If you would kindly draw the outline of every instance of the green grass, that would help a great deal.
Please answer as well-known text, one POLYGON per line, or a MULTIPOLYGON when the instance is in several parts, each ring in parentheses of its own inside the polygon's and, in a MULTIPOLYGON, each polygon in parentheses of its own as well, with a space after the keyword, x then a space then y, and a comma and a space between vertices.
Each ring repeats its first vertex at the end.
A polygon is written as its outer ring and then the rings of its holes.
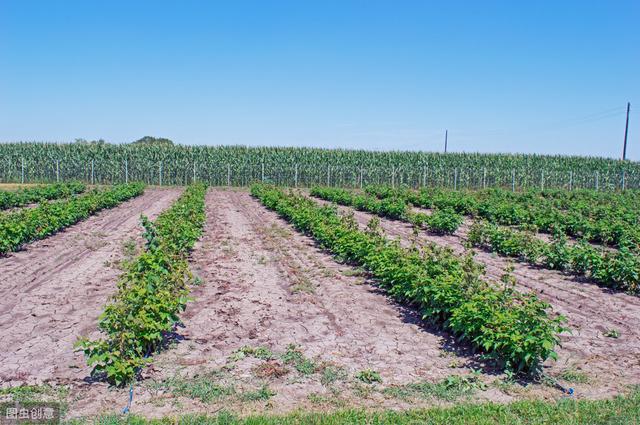
POLYGON ((68 388, 63 386, 35 385, 23 385, 25 386, 20 386, 4 388, 0 388, 0 399, 5 398, 2 396, 8 396, 13 401, 27 402, 30 401, 40 401, 44 399, 54 399, 59 401, 64 399, 69 393, 68 388))
POLYGON ((175 376, 159 382, 153 382, 148 384, 148 388, 153 392, 162 391, 169 392, 175 396, 183 397, 200 401, 206 404, 216 402, 229 402, 238 401, 242 402, 265 401, 277 394, 265 384, 255 389, 246 389, 238 388, 235 382, 226 377, 224 372, 220 371, 214 371, 190 377, 175 376))
POLYGON ((476 376, 450 376, 437 383, 426 382, 419 382, 398 386, 394 386, 384 389, 384 394, 393 397, 403 399, 409 399, 414 398, 425 399, 434 398, 444 400, 451 401, 464 396, 469 396, 476 392, 476 390, 485 388, 483 384, 479 381, 476 376))
POLYGON ((590 381, 589 376, 585 373, 573 367, 566 369, 558 376, 562 379, 570 383, 587 383, 590 381))
POLYGON ((176 418, 165 418, 161 420, 147 420, 134 416, 123 417, 117 416, 109 416, 101 417, 91 422, 102 425, 118 425, 122 424, 141 425, 146 424, 223 425, 295 425, 320 424, 324 425, 389 424, 407 425, 430 424, 455 424, 470 425, 519 424, 526 425, 559 424, 568 425, 587 424, 591 425, 608 424, 640 424, 640 391, 636 390, 628 396, 596 401, 564 399, 558 402, 530 401, 522 401, 509 404, 486 403, 480 404, 461 404, 451 407, 435 408, 398 412, 392 411, 370 412, 359 410, 345 410, 332 413, 313 413, 297 412, 281 416, 271 415, 258 415, 241 418, 225 412, 212 417, 187 415, 176 418))
POLYGON ((161 389, 170 391, 172 394, 202 401, 203 403, 207 403, 234 395, 236 391, 233 385, 229 385, 221 380, 219 375, 215 373, 211 373, 188 378, 177 376, 165 380, 161 382, 150 385, 151 389, 159 390, 161 389))
POLYGON ((240 398, 243 401, 262 401, 267 400, 277 394, 273 391, 266 385, 264 385, 259 389, 252 391, 243 392, 240 398))
POLYGON ((126 258, 132 258, 136 256, 137 248, 136 242, 134 238, 128 238, 122 245, 122 251, 126 258))

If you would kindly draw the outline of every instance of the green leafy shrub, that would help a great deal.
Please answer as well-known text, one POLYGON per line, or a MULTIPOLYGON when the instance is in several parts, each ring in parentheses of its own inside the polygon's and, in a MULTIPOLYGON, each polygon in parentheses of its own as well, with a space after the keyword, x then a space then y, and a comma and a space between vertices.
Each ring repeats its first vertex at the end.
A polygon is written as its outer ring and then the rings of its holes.
POLYGON ((71 182, 69 183, 60 183, 56 184, 32 187, 20 189, 16 191, 0 191, 0 210, 24 206, 28 204, 68 197, 85 191, 86 187, 83 183, 77 182, 71 182))
POLYGON ((25 244, 49 236, 94 214, 103 209, 114 207, 125 201, 143 193, 145 184, 139 183, 123 185, 118 185, 103 191, 95 189, 81 196, 69 199, 42 203, 38 207, 20 210, 0 215, 0 255, 17 250, 25 244))
POLYGON ((610 252, 593 247, 583 240, 573 245, 568 244, 566 237, 562 234, 557 234, 551 243, 545 242, 528 233, 499 226, 484 222, 476 222, 471 227, 468 237, 469 242, 473 245, 490 250, 504 256, 515 257, 532 264, 588 277, 601 285, 635 294, 640 293, 640 257, 630 249, 622 246, 619 250, 610 252))
POLYGON ((426 225, 430 231, 439 234, 453 234, 463 222, 463 217, 451 209, 437 209, 426 219, 426 225))
POLYGON ((339 204, 352 207, 359 211, 363 211, 396 220, 407 221, 417 226, 426 228, 437 234, 453 234, 463 222, 463 217, 451 208, 437 209, 430 215, 422 213, 413 213, 409 211, 408 205, 403 198, 406 194, 395 196, 388 195, 400 192, 389 190, 378 193, 373 189, 369 189, 368 194, 359 195, 345 189, 321 187, 314 187, 311 191, 312 196, 339 204), (382 200, 377 198, 383 196, 382 200))
POLYGON ((99 328, 105 336, 96 340, 80 338, 75 346, 86 355, 88 364, 93 367, 92 374, 97 376, 105 375, 107 380, 116 385, 122 385, 133 380, 148 361, 148 357, 161 346, 166 334, 172 330, 187 302, 188 289, 187 284, 191 278, 186 257, 200 235, 204 224, 204 196, 207 188, 200 183, 189 187, 173 205, 159 216, 154 223, 142 216, 146 242, 145 249, 128 267, 118 282, 118 290, 100 317, 99 328))
POLYGON ((426 208, 450 208, 460 214, 473 216, 495 224, 510 226, 515 225, 532 228, 555 235, 562 234, 591 242, 602 243, 619 247, 626 246, 635 251, 640 252, 640 199, 636 191, 614 192, 601 192, 589 190, 571 191, 562 190, 513 192, 500 189, 491 189, 472 191, 458 191, 442 189, 424 188, 418 191, 406 189, 397 189, 379 186, 364 189, 369 194, 381 200, 388 198, 400 198, 409 204, 426 208))

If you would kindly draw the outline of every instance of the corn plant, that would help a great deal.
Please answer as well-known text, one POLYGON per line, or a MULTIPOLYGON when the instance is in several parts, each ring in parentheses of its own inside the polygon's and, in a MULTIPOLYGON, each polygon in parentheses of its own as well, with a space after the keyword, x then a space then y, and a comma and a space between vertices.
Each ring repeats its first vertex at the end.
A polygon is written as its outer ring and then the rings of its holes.
POLYGON ((91 183, 117 183, 129 181, 143 181, 148 184, 183 185, 197 180, 213 185, 247 186, 254 182, 265 182, 280 185, 310 187, 320 185, 355 188, 375 184, 416 187, 444 187, 454 189, 496 187, 513 188, 519 190, 530 188, 544 189, 557 188, 569 189, 588 188, 602 190, 640 187, 640 163, 592 157, 509 154, 450 153, 396 151, 382 152, 358 150, 280 147, 215 146, 174 146, 94 144, 6 143, 0 145, 0 182, 50 182, 73 179, 91 183))

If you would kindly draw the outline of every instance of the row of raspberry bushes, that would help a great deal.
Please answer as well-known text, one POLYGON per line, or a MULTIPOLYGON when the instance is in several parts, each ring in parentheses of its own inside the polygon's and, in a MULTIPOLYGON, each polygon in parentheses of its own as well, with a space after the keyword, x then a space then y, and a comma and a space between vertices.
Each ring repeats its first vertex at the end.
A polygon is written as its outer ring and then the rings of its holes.
POLYGON ((159 216, 154 223, 143 216, 142 223, 144 228, 145 248, 136 258, 126 265, 118 283, 118 290, 107 305, 99 320, 99 329, 105 336, 95 340, 80 338, 75 346, 86 355, 88 365, 93 367, 92 375, 116 385, 122 385, 134 380, 144 365, 150 361, 149 356, 160 348, 179 320, 179 314, 185 309, 188 298, 188 284, 192 277, 188 265, 188 254, 201 235, 205 219, 204 204, 206 185, 196 184, 189 187, 173 205, 159 216))
POLYGON ((613 245, 619 247, 625 246, 637 251, 640 247, 640 191, 627 191, 620 193, 604 193, 593 191, 537 191, 515 192, 499 189, 491 189, 476 191, 456 191, 440 189, 424 188, 418 191, 405 188, 392 188, 384 186, 373 186, 366 188, 366 192, 381 199, 400 198, 413 205, 428 208, 450 208, 461 214, 482 218, 492 223, 503 225, 519 225, 550 233, 562 232, 567 235, 593 242, 613 245))
POLYGON ((81 193, 86 190, 86 186, 80 182, 72 182, 68 183, 62 183, 25 188, 14 191, 0 191, 0 210, 18 207, 34 203, 38 203, 44 201, 70 197, 72 195, 81 193))
POLYGON ((101 210, 115 207, 125 201, 142 194, 144 190, 144 184, 140 183, 113 186, 107 189, 95 189, 77 197, 61 200, 45 202, 34 208, 25 209, 7 213, 0 214, 0 256, 20 249, 23 245, 36 240, 42 239, 78 222, 85 219, 101 210))
POLYGON ((462 223, 463 217, 450 208, 436 209, 432 214, 418 213, 412 212, 404 198, 398 197, 387 197, 380 199, 367 194, 357 193, 344 189, 328 187, 313 187, 310 192, 312 196, 346 206, 349 206, 361 211, 369 212, 384 217, 400 220, 407 221, 420 227, 425 228, 432 232, 440 234, 451 234, 455 232, 462 223))
POLYGON ((476 246, 490 250, 504 256, 514 257, 534 265, 588 277, 599 284, 614 289, 636 294, 640 293, 640 258, 626 247, 613 251, 595 247, 583 240, 575 244, 569 244, 564 235, 555 235, 553 241, 549 243, 538 238, 530 232, 516 230, 485 222, 477 222, 471 227, 468 237, 469 242, 476 246))
POLYGON ((456 190, 437 188, 423 188, 417 191, 405 186, 394 188, 387 186, 377 186, 373 185, 366 188, 366 192, 382 198, 392 196, 411 197, 415 200, 420 201, 420 196, 424 197, 423 201, 429 202, 429 198, 433 203, 435 197, 452 193, 457 196, 458 207, 466 210, 468 215, 476 208, 478 202, 496 200, 507 200, 514 204, 536 207, 542 204, 563 211, 569 211, 580 214, 586 217, 596 219, 604 217, 611 212, 616 212, 625 223, 633 224, 637 222, 637 214, 640 210, 640 190, 628 190, 621 192, 608 192, 589 190, 565 190, 555 189, 542 191, 538 190, 515 191, 494 188, 482 190, 456 190))
POLYGON ((419 249, 415 248, 407 249, 401 247, 398 241, 390 241, 373 228, 362 232, 352 216, 340 216, 334 206, 320 206, 312 199, 269 186, 260 184, 252 186, 251 193, 267 207, 275 211, 301 231, 317 240, 321 245, 342 260, 364 267, 393 298, 414 305, 426 320, 439 325, 512 370, 535 373, 546 359, 557 357, 554 348, 559 342, 559 333, 564 332, 562 316, 551 317, 547 312, 549 305, 539 300, 534 293, 520 293, 506 279, 504 284, 491 283, 481 278, 483 268, 473 261, 471 254, 461 259, 448 250, 432 245, 419 249))

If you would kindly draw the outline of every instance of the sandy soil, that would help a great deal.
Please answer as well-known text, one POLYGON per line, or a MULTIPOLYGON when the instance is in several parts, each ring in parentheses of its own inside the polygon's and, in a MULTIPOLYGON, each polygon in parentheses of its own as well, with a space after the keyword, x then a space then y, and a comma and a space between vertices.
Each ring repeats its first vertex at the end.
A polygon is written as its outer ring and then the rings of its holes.
POLYGON ((180 193, 179 189, 154 190, 148 188, 143 195, 128 201, 115 208, 103 211, 48 238, 27 245, 23 251, 12 253, 0 259, 0 335, 3 347, 0 353, 0 385, 35 384, 45 382, 65 383, 83 379, 89 372, 81 353, 73 353, 73 345, 78 336, 95 331, 98 317, 109 295, 114 291, 119 271, 117 264, 124 256, 123 243, 140 235, 139 216, 145 214, 153 218, 172 203, 180 193))
MULTIPOLYGON (((534 267, 507 259, 488 252, 476 250, 476 260, 486 265, 486 273, 489 278, 499 280, 508 265, 512 264, 519 289, 536 291, 540 298, 550 303, 554 312, 564 315, 568 320, 567 325, 572 331, 562 335, 562 347, 558 349, 559 358, 557 362, 548 361, 546 367, 548 373, 557 376, 574 369, 587 376, 590 382, 572 384, 580 394, 586 397, 600 397, 623 391, 629 385, 640 384, 640 298, 610 291, 575 277, 558 272, 534 267), (619 338, 605 337, 605 333, 612 328, 620 333, 619 338)), ((441 236, 420 232, 421 242, 432 242, 449 247, 459 253, 465 252, 464 243, 469 227, 467 222, 452 236, 441 236)), ((413 234, 412 226, 408 223, 380 218, 381 227, 389 237, 400 238, 403 243, 408 244, 413 234)), ((374 215, 340 206, 341 211, 353 211, 359 224, 364 227, 374 215)))

